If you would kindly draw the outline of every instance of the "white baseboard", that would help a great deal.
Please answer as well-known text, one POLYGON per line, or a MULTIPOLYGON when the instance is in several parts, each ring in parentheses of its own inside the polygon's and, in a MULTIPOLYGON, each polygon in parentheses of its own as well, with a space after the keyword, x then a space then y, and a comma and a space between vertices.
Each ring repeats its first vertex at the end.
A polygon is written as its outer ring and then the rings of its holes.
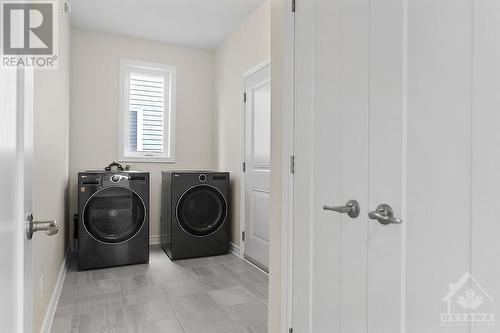
POLYGON ((230 252, 238 257, 241 257, 240 248, 240 247, 231 242, 230 243, 230 252))
POLYGON ((149 244, 152 245, 160 245, 161 243, 161 236, 159 235, 151 235, 149 239, 149 244))
POLYGON ((48 308, 45 315, 41 330, 41 333, 50 333, 51 331, 53 321, 64 282, 67 270, 67 265, 69 258, 70 248, 68 247, 62 264, 59 273, 49 304, 48 308))

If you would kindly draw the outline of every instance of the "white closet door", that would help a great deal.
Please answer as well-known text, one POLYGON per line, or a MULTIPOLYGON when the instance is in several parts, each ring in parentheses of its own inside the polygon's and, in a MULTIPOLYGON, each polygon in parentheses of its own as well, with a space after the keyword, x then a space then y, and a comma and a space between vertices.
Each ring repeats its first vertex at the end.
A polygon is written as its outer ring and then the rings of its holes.
POLYGON ((329 0, 302 3, 296 15, 297 29, 297 49, 296 84, 297 88, 295 129, 296 163, 294 226, 293 325, 296 332, 363 332, 367 325, 367 252, 368 221, 366 206, 355 219, 346 214, 323 209, 324 205, 337 208, 346 205, 349 200, 368 202, 368 154, 369 60, 368 56, 369 40, 368 0, 329 0))
POLYGON ((500 318, 500 307, 495 301, 500 299, 500 270, 496 264, 500 255, 500 225, 497 221, 500 198, 500 115, 500 4, 493 0, 334 0, 302 0, 296 11, 296 61, 295 132, 296 166, 294 199, 293 326, 296 332, 416 332, 496 332, 491 321, 500 318), (358 199, 362 214, 356 219, 322 209, 323 204, 340 205, 349 199, 358 199), (387 223, 366 217, 381 204, 388 204, 402 223, 387 223))

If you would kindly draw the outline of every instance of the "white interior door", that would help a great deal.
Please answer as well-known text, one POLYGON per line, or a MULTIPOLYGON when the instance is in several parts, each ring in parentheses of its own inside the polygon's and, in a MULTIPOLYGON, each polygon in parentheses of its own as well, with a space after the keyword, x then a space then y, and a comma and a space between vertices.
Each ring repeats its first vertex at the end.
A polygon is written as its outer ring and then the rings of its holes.
POLYGON ((500 227, 497 220, 500 197, 500 157, 496 152, 500 143, 500 38, 500 2, 492 0, 301 0, 296 12, 295 88, 295 143, 296 165, 294 192, 292 312, 294 332, 384 332, 494 332, 498 330, 500 290, 500 269, 494 264, 500 256, 500 227), (337 208, 350 199, 356 199, 362 208, 358 218, 321 208, 326 204, 337 208), (379 204, 387 204, 393 209, 394 219, 387 219, 379 204))
POLYGON ((368 12, 360 10, 367 0, 350 0, 342 3, 338 1, 324 1, 301 3, 300 8, 296 13, 296 46, 296 97, 295 140, 296 167, 294 201, 293 324, 294 332, 363 332, 367 325, 367 296, 368 219, 365 206, 359 213, 349 201, 354 200, 360 204, 368 202, 368 173, 369 82, 367 53, 369 49, 368 12), (351 214, 344 213, 351 207, 351 214))
POLYGON ((245 129, 244 150, 245 154, 244 167, 244 223, 243 252, 245 258, 268 272, 269 262, 269 233, 270 211, 270 151, 271 92, 270 64, 268 64, 252 72, 245 77, 245 101, 244 105, 245 129))
POLYGON ((26 235, 26 217, 31 211, 31 167, 32 145, 32 72, 2 69, 0 73, 0 108, 1 112, 0 131, 0 163, 2 167, 2 176, 0 180, 0 260, 2 264, 0 270, 1 279, 0 290, 0 316, 1 330, 7 332, 31 332, 32 311, 31 272, 31 244, 26 235))

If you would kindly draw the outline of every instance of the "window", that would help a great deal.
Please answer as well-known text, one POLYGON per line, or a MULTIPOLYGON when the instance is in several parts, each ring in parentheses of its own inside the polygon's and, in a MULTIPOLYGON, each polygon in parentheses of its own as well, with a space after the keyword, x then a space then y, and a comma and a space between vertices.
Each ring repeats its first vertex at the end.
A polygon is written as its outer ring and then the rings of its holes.
POLYGON ((124 161, 149 162, 174 162, 174 132, 175 98, 175 67, 166 65, 127 60, 121 60, 121 96, 120 119, 120 160, 124 161))

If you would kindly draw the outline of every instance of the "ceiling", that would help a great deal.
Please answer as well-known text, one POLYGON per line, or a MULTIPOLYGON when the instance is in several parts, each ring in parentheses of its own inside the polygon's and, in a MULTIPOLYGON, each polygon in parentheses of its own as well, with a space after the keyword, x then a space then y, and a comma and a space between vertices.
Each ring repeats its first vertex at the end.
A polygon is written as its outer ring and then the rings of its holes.
POLYGON ((71 0, 71 22, 74 27, 113 33, 152 40, 208 49, 216 47, 252 13, 264 0, 71 0))

